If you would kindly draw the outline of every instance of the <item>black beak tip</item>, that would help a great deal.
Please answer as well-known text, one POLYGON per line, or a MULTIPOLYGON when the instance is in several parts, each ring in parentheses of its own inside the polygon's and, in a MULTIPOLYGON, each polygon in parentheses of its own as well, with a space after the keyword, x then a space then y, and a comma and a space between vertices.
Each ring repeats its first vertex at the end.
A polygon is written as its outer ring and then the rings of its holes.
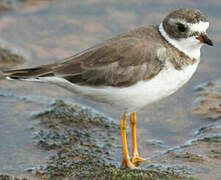
POLYGON ((205 44, 207 44, 211 46, 214 46, 213 41, 212 43, 212 39, 211 41, 205 34, 202 38, 203 38, 205 44))
POLYGON ((208 39, 205 43, 211 46, 214 46, 213 42, 209 39, 208 39))
POLYGON ((214 46, 213 42, 211 41, 209 45, 212 46, 214 46))

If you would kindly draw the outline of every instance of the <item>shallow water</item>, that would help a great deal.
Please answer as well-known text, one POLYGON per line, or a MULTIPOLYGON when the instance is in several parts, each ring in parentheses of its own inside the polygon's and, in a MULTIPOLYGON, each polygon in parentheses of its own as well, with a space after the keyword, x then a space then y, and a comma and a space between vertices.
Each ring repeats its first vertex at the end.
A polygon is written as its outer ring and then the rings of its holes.
MULTIPOLYGON (((217 0, 211 2, 203 1, 193 1, 177 2, 172 0, 159 2, 142 0, 138 2, 133 0, 123 1, 119 2, 115 0, 111 0, 107 2, 99 0, 94 0, 74 1, 70 0, 60 1, 56 0, 49 3, 44 1, 40 3, 22 6, 12 11, 1 15, 0 20, 0 44, 17 52, 22 54, 27 61, 17 66, 18 68, 63 61, 62 59, 102 41, 122 32, 128 31, 138 26, 154 24, 158 24, 168 12, 181 7, 187 7, 198 8, 209 17, 211 24, 208 34, 214 41, 215 46, 211 47, 205 46, 202 50, 201 63, 196 74, 188 84, 174 95, 160 102, 145 108, 138 114, 138 140, 141 153, 145 157, 151 157, 157 154, 162 150, 166 150, 177 146, 183 144, 187 141, 194 138, 194 132, 202 126, 210 123, 192 113, 193 102, 196 96, 193 88, 201 83, 218 79, 221 75, 220 51, 221 45, 221 14, 218 13, 221 7, 221 3, 217 0), (153 140, 158 140, 164 144, 159 147, 155 147, 150 145, 153 140)), ((43 163, 47 154, 34 147, 32 138, 33 132, 29 129, 34 126, 36 122, 30 121, 33 112, 43 110, 52 100, 60 98, 73 103, 79 103, 93 108, 104 113, 117 121, 120 117, 120 113, 106 105, 90 102, 74 96, 68 92, 60 88, 45 84, 40 84, 20 82, 9 82, 5 80, 0 82, 0 142, 5 145, 0 147, 0 163, 5 165, 0 167, 0 173, 5 173, 18 174, 22 173, 23 169, 43 163)))

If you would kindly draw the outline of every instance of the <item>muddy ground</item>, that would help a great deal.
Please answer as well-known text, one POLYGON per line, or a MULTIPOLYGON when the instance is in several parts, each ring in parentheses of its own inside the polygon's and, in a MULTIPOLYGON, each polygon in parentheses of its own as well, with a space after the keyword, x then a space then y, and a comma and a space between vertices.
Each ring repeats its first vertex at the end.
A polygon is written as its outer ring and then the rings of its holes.
MULTIPOLYGON (((83 108, 77 105, 69 105, 60 100, 50 106, 48 110, 41 112, 32 118, 39 122, 39 126, 34 128, 35 132, 34 143, 37 147, 46 151, 50 151, 51 155, 45 166, 25 170, 39 179, 62 179, 65 177, 72 179, 118 179, 166 179, 170 180, 175 179, 194 179, 192 178, 188 178, 176 172, 174 168, 167 168, 167 169, 151 166, 147 168, 134 170, 126 169, 120 169, 121 150, 120 131, 119 126, 107 118, 90 110, 90 109, 83 108)), ((6 175, 4 179, 8 179, 6 175)))

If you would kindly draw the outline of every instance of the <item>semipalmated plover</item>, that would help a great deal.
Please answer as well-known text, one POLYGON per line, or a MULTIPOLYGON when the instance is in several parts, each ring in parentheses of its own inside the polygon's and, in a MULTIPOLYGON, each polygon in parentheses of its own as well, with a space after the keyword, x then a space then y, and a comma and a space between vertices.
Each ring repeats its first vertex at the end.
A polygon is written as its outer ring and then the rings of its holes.
POLYGON ((86 50, 66 59, 66 62, 46 65, 25 69, 15 70, 4 72, 3 76, 8 79, 13 80, 22 80, 43 82, 55 84, 68 90, 82 97, 92 100, 112 105, 122 111, 123 115, 120 121, 120 127, 122 139, 123 151, 123 160, 121 164, 134 169, 138 161, 145 161, 139 155, 137 148, 136 137, 136 111, 148 104, 152 103, 172 94, 187 82, 191 77, 195 71, 200 61, 200 50, 203 44, 213 45, 212 41, 207 37, 206 32, 209 26, 208 20, 199 10, 184 8, 172 12, 166 17, 160 25, 156 25, 138 28, 130 32, 124 33, 86 50), (127 146, 126 133, 126 122, 130 112, 130 122, 132 134, 132 158, 130 159, 127 146))

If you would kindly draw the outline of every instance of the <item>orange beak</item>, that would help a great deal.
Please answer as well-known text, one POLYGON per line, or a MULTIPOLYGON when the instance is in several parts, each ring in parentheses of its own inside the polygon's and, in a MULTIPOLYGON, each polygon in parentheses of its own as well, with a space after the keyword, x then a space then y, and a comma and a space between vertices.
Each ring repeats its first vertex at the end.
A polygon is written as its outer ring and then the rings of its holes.
POLYGON ((213 46, 213 43, 204 32, 203 34, 202 32, 201 36, 197 37, 196 39, 197 39, 202 43, 209 44, 207 45, 213 46))

